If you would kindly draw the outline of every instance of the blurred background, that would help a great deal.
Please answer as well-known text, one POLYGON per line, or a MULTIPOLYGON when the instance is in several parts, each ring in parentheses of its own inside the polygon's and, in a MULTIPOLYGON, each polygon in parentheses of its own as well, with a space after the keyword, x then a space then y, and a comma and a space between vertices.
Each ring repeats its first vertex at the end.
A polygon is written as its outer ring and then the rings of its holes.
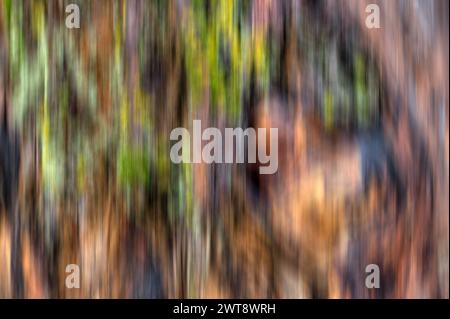
POLYGON ((271 0, 75 1, 0 1, 0 297, 35 298, 449 298, 449 12, 448 1, 271 0), (279 169, 275 175, 260 175, 256 164, 173 164, 170 160, 170 131, 178 126, 192 130, 192 119, 202 119, 202 127, 279 128, 279 169), (380 5, 380 29, 367 29, 365 7, 371 2, 380 5), (80 266, 80 289, 67 289, 65 284, 67 264, 80 266), (80 29, 66 29, 66 5, 80 5, 80 29), (366 289, 367 264, 377 264, 380 269, 380 289, 366 289))

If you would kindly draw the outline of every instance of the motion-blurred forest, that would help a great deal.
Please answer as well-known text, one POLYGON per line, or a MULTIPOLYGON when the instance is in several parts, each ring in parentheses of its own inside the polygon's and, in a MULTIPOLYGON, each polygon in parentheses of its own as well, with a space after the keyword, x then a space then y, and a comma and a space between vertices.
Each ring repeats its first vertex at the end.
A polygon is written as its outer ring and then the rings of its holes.
POLYGON ((449 298, 449 1, 270 0, 38 1, 0 1, 0 297, 49 298, 225 298, 229 297, 268 298, 449 298), (275 127, 279 129, 279 169, 275 175, 260 175, 255 164, 175 164, 170 161, 170 131, 177 127, 191 128, 193 119, 201 119, 203 127, 275 127), (381 29, 367 29, 365 8, 369 2, 380 5, 381 29), (80 265, 81 289, 69 289, 65 287, 66 264, 80 265), (67 29, 65 8, 70 2, 80 5, 81 28, 67 29), (367 289, 365 267, 376 263, 381 271, 380 289, 367 289))

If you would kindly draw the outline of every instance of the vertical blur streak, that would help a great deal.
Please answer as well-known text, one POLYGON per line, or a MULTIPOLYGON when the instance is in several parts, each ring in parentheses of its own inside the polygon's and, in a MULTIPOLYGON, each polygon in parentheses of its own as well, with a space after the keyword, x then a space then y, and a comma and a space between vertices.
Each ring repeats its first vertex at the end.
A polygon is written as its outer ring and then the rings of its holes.
POLYGON ((1 298, 227 298, 449 298, 449 44, 448 1, 327 0, 315 1, 283 0, 100 1, 22 1, 4 0, 0 2, 0 292, 1 298), (278 128, 278 171, 274 175, 259 175, 261 163, 249 164, 176 164, 170 161, 170 134, 173 128, 184 127, 191 133, 194 119, 201 120, 202 128, 278 128), (70 3, 79 4, 81 20, 80 29, 67 29, 65 7, 70 3), (365 8, 371 2, 380 7, 380 29, 367 29, 365 8), (367 264, 379 265, 381 288, 369 290, 365 284, 367 264), (66 288, 66 265, 75 263, 80 269, 80 289, 66 288))

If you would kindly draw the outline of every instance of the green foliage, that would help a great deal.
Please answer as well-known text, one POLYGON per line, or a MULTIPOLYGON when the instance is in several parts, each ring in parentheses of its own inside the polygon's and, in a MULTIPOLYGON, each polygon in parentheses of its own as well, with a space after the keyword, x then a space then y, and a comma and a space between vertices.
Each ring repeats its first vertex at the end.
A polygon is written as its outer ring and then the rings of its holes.
POLYGON ((142 148, 138 147, 134 147, 123 145, 119 149, 117 163, 117 170, 118 180, 120 185, 126 187, 137 185, 148 185, 150 176, 149 172, 150 166, 149 157, 147 153, 142 148))

